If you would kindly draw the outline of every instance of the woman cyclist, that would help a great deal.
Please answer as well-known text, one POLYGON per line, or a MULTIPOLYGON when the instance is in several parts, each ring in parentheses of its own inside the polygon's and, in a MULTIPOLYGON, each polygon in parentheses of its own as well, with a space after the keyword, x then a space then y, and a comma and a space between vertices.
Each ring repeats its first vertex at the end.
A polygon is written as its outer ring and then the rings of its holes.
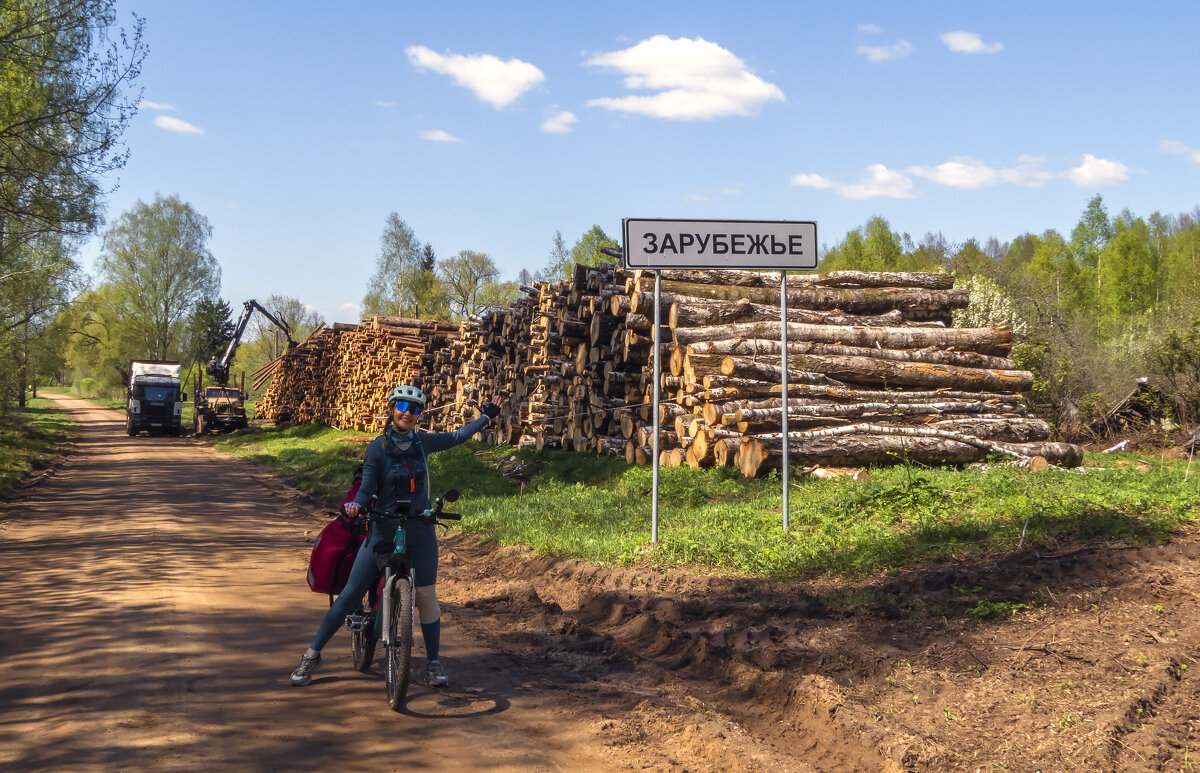
MULTIPOLYGON (((344 505, 346 514, 353 517, 375 496, 375 512, 402 515, 419 515, 431 506, 427 455, 462 443, 485 427, 500 411, 502 399, 498 394, 480 407, 484 415, 453 432, 431 433, 415 430, 425 403, 425 395, 416 386, 400 385, 388 397, 388 424, 382 435, 368 445, 364 457, 362 482, 354 501, 344 505)), ((377 576, 375 546, 383 543, 390 550, 397 527, 396 522, 373 520, 366 540, 357 553, 346 586, 326 613, 310 646, 291 675, 293 686, 308 685, 321 664, 320 651, 342 625, 346 616, 353 610, 377 576)), ((428 663, 428 684, 444 688, 449 682, 439 658, 440 614, 435 585, 438 561, 438 546, 434 525, 414 523, 406 526, 406 549, 412 563, 415 589, 415 596, 428 663)))

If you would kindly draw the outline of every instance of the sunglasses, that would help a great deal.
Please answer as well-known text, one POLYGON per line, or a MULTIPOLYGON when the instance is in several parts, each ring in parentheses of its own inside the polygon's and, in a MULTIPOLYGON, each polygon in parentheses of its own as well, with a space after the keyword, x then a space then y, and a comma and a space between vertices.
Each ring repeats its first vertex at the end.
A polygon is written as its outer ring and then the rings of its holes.
POLYGON ((420 415, 423 407, 419 404, 406 401, 399 401, 394 404, 396 409, 402 412, 406 412, 414 416, 420 415))

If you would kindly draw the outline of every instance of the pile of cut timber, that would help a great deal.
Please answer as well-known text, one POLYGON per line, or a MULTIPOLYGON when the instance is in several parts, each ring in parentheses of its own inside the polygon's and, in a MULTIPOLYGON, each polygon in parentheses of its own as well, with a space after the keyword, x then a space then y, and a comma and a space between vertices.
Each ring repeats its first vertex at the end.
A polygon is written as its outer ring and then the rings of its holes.
MULTIPOLYGON (((1008 358, 1012 332, 1006 327, 966 329, 948 327, 952 311, 968 305, 967 291, 954 289, 952 276, 942 274, 842 272, 788 278, 789 456, 794 464, 855 465, 906 461, 963 463, 998 454, 1076 465, 1082 456, 1078 446, 1049 442, 1050 426, 1028 414, 1018 393, 1030 387, 1032 377, 1008 358)), ((451 429, 478 415, 477 404, 498 391, 508 397, 504 411, 485 436, 492 443, 623 454, 628 462, 646 463, 651 453, 653 274, 577 266, 568 280, 525 287, 518 302, 474 318, 438 350, 428 344, 401 377, 375 383, 378 394, 370 410, 311 419, 339 426, 366 427, 348 420, 381 415, 388 384, 407 379, 420 385, 443 410, 430 413, 430 429, 451 429)), ((747 478, 779 466, 783 457, 779 274, 713 270, 662 272, 661 463, 669 465, 736 465, 747 478)), ((308 380, 330 367, 335 375, 347 367, 342 344, 320 350, 316 340, 310 360, 336 359, 341 364, 321 366, 298 358, 308 380)))
POLYGON ((377 432, 386 409, 386 396, 396 384, 420 381, 434 369, 447 366, 448 344, 459 334, 459 326, 451 323, 374 315, 358 325, 338 323, 331 328, 319 328, 302 342, 252 375, 257 390, 270 379, 270 387, 258 403, 257 416, 272 421, 314 422, 337 427, 377 432))

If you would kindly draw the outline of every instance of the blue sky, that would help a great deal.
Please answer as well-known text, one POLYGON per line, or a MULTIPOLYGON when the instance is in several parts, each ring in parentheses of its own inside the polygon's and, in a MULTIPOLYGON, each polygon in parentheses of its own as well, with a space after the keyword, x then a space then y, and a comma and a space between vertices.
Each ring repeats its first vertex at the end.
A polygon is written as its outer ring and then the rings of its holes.
MULTIPOLYGON (((595 223, 619 239, 622 218, 815 220, 820 241, 831 246, 875 214, 915 239, 939 230, 952 242, 1072 228, 1090 197, 1100 192, 1110 211, 1179 213, 1200 206, 1200 116, 1191 86, 1200 64, 1193 32, 1200 27, 1200 3, 1057 3, 555 2, 256 2, 121 0, 120 13, 144 16, 149 54, 140 81, 145 101, 126 138, 132 155, 107 206, 111 221, 138 201, 176 193, 209 219, 215 230, 210 246, 223 269, 223 296, 233 304, 278 293, 295 296, 332 321, 353 321, 374 266, 386 215, 393 210, 442 258, 468 248, 492 255, 506 280, 544 265, 557 229, 570 245, 595 223)), ((88 265, 100 249, 97 239, 83 253, 88 265)))

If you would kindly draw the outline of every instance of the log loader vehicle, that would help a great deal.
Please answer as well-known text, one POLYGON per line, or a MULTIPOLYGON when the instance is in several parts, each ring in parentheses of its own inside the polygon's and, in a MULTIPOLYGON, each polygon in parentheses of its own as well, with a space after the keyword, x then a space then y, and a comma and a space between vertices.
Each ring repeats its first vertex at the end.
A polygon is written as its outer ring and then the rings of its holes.
POLYGON ((195 434, 202 435, 211 430, 220 431, 240 429, 248 425, 245 404, 244 375, 241 387, 228 385, 230 364, 255 309, 282 330, 287 337, 288 350, 297 344, 292 338, 289 326, 252 299, 244 302, 244 310, 236 324, 231 338, 223 354, 218 359, 215 355, 197 377, 194 395, 195 410, 193 428, 195 434), (204 386, 204 371, 213 380, 213 384, 204 386))

